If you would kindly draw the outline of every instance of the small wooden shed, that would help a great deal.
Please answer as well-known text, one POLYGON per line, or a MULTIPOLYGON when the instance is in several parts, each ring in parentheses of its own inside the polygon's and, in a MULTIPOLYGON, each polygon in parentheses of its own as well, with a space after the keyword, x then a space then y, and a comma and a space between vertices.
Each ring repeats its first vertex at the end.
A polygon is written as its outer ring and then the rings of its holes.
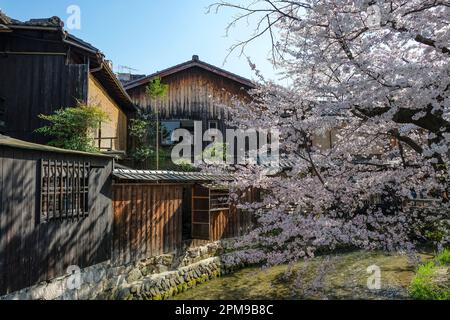
POLYGON ((116 169, 113 173, 114 179, 113 189, 114 229, 113 254, 115 262, 126 263, 142 259, 152 256, 181 250, 187 246, 196 246, 219 240, 244 235, 252 226, 251 215, 240 211, 229 202, 229 191, 225 183, 230 177, 213 175, 200 172, 178 172, 116 169))

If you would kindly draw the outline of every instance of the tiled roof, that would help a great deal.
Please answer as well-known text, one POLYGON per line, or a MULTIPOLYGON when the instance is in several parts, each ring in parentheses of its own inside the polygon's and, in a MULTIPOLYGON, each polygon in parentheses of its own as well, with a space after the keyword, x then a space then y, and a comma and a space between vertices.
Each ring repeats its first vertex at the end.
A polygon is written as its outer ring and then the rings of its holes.
POLYGON ((143 77, 130 81, 125 84, 125 88, 128 90, 138 86, 145 85, 153 79, 157 77, 165 77, 193 67, 198 67, 227 78, 242 84, 250 88, 254 88, 255 84, 250 80, 238 75, 223 69, 199 60, 198 56, 193 56, 192 60, 191 60, 185 62, 147 76, 143 77))
POLYGON ((114 169, 113 174, 114 178, 124 181, 158 182, 210 182, 218 180, 228 180, 231 178, 226 175, 215 175, 207 173, 197 172, 187 172, 165 171, 136 170, 119 169, 114 169))
POLYGON ((99 70, 93 74, 105 88, 113 99, 122 107, 129 111, 136 111, 136 108, 127 92, 108 64, 103 53, 97 48, 91 44, 71 34, 65 30, 63 21, 58 17, 33 19, 23 22, 9 17, 0 11, 0 32, 9 32, 18 29, 32 29, 37 28, 48 31, 54 31, 61 32, 62 36, 62 41, 71 46, 81 50, 83 53, 87 53, 91 59, 91 68, 99 70))
POLYGON ((3 24, 0 24, 0 32, 5 31, 10 31, 10 27, 9 29, 6 25, 3 24))

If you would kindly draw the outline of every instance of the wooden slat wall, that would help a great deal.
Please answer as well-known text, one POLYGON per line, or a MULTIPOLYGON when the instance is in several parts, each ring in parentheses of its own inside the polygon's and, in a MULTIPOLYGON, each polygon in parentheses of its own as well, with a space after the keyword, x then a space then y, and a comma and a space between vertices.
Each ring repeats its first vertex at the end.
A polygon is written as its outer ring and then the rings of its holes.
POLYGON ((5 131, 6 135, 23 140, 39 143, 47 143, 49 138, 35 132, 36 129, 47 124, 44 120, 38 118, 38 114, 51 114, 56 110, 65 107, 75 107, 78 101, 86 101, 87 95, 87 76, 88 72, 87 65, 65 65, 65 56, 35 56, 13 55, 0 58, 0 73, 3 80, 0 86, 0 96, 3 100, 5 112, 4 118, 6 122, 5 131))
MULTIPOLYGON (((219 104, 226 104, 231 105, 232 97, 238 97, 244 100, 249 100, 248 88, 241 84, 229 79, 202 69, 195 67, 162 78, 162 82, 169 85, 169 91, 166 97, 157 102, 158 110, 161 119, 188 119, 192 120, 221 119, 225 118, 226 114, 219 104)), ((133 102, 140 107, 155 111, 154 102, 150 99, 146 93, 146 85, 142 85, 128 90, 133 102)))
POLYGON ((182 221, 183 185, 128 184, 114 184, 113 190, 114 225, 113 230, 113 261, 118 264, 123 264, 171 252, 182 247, 182 221))
POLYGON ((227 238, 231 238, 241 236, 248 232, 253 226, 253 222, 250 214, 237 209, 232 207, 230 210, 225 210, 215 211, 211 212, 210 239, 210 241, 216 241, 227 238))
POLYGON ((110 259, 111 253, 112 205, 111 200, 111 180, 112 160, 95 157, 73 156, 28 150, 14 149, 0 146, 0 296, 65 274, 68 266, 77 265, 82 268, 102 262, 110 259), (87 218, 73 219, 63 219, 40 224, 38 212, 39 204, 39 171, 41 159, 50 159, 60 161, 87 161, 96 167, 91 169, 89 187, 89 214, 87 218))
MULTIPOLYGON (((210 220, 211 218, 210 229, 210 241, 217 241, 226 238, 238 237, 243 235, 250 231, 250 229, 254 226, 254 222, 250 213, 237 209, 235 205, 232 204, 229 210, 223 210, 211 211, 210 220)), ((258 193, 256 189, 246 191, 242 196, 242 200, 250 202, 257 200, 258 193)))

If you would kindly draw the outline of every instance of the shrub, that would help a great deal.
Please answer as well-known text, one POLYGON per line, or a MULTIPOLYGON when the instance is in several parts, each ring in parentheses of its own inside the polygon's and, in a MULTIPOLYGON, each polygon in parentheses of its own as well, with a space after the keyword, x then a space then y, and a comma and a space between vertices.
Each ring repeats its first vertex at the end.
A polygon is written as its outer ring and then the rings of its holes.
POLYGON ((99 128, 101 123, 109 120, 108 115, 97 106, 84 105, 80 104, 76 107, 72 108, 66 108, 55 111, 55 113, 50 115, 40 115, 38 117, 51 123, 35 131, 46 136, 50 136, 55 139, 48 144, 60 148, 89 152, 98 152, 99 150, 93 144, 92 134, 99 128))
POLYGON ((450 255, 448 251, 444 250, 445 251, 436 257, 435 261, 431 261, 419 267, 411 283, 409 290, 410 296, 415 299, 422 300, 450 300, 450 284, 446 281, 439 281, 439 269, 442 269, 435 262, 448 264, 448 260, 450 255))
POLYGON ((441 265, 445 265, 450 266, 450 250, 446 249, 444 249, 440 254, 435 257, 436 261, 441 265))

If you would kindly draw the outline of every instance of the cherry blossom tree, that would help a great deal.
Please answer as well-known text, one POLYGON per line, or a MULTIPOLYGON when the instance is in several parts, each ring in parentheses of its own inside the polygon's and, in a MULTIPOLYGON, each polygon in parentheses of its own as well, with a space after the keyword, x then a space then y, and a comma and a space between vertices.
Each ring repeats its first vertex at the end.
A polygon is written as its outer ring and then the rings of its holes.
POLYGON ((433 240, 443 243, 449 240, 450 55, 450 1, 441 0, 394 0, 390 1, 338 0, 258 0, 242 5, 226 1, 210 6, 211 11, 234 10, 238 14, 228 27, 229 32, 242 21, 255 24, 255 35, 230 48, 244 53, 247 45, 256 38, 266 35, 271 41, 272 62, 290 83, 287 87, 268 80, 252 65, 260 79, 258 87, 252 91, 253 101, 245 104, 237 102, 231 107, 232 125, 242 128, 277 128, 281 134, 280 154, 290 167, 281 167, 277 174, 267 174, 267 168, 256 165, 239 166, 236 171, 236 189, 259 188, 262 194, 261 202, 240 204, 243 209, 252 211, 258 219, 257 227, 239 243, 250 248, 244 257, 248 261, 265 261, 270 264, 287 262, 314 255, 316 251, 350 247, 391 250, 412 249, 417 242, 433 240), (422 197, 435 199, 422 208, 406 204, 408 198, 422 197), (322 146, 314 142, 316 137, 332 132, 332 145, 322 146))

